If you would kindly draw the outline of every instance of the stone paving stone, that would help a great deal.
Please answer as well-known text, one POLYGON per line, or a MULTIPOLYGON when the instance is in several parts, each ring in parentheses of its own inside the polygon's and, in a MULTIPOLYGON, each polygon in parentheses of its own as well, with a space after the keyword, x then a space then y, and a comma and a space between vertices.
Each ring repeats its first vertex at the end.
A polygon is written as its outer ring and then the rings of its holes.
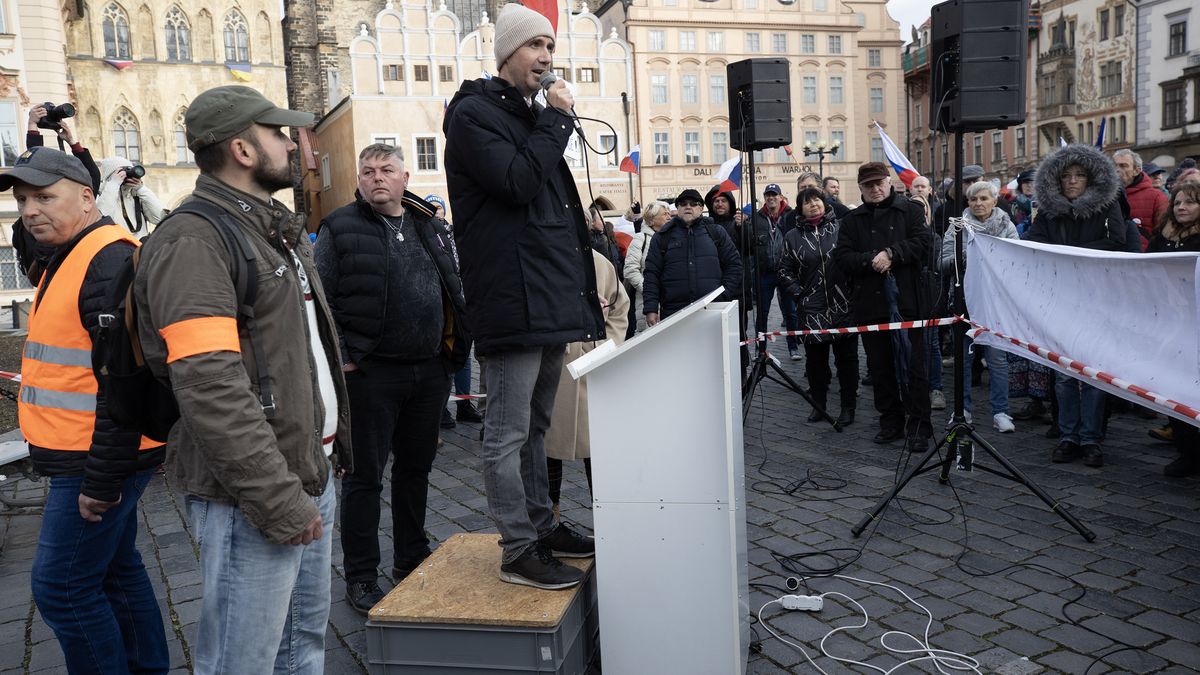
POLYGON ((1116 641, 1139 647, 1145 647, 1156 643, 1162 640, 1164 636, 1157 632, 1143 629, 1124 621, 1108 616, 1099 616, 1087 619, 1080 622, 1085 626, 1116 641))
POLYGON ((1007 624, 975 612, 968 611, 949 618, 946 623, 957 628, 982 637, 999 631, 1008 628, 1007 624))
POLYGON ((1031 658, 1054 649, 1056 645, 1052 642, 1022 629, 1012 629, 988 636, 989 641, 1004 646, 1018 655, 1031 658))
POLYGON ((1112 640, 1078 626, 1070 624, 1064 624, 1041 631, 1040 636, 1069 648, 1082 653, 1097 653, 1101 650, 1106 649, 1112 645, 1112 640))
MULTIPOLYGON (((1036 661, 1045 666, 1053 672, 1064 673, 1084 673, 1096 658, 1091 655, 1086 655, 1067 650, 1059 650, 1052 653, 1037 657, 1036 661)), ((1088 672, 1106 672, 1097 667, 1088 672)))
POLYGON ((53 639, 34 644, 28 668, 32 672, 47 669, 65 670, 65 657, 57 640, 53 639))
POLYGON ((1169 637, 1200 645, 1200 624, 1154 609, 1129 619, 1130 622, 1169 637))
POLYGON ((1002 621, 1035 633, 1061 623, 1060 619, 1022 607, 1013 610, 997 617, 1002 621))
POLYGON ((26 653, 26 646, 24 640, 24 633, 22 629, 22 633, 17 640, 8 640, 6 636, 0 638, 0 671, 18 670, 23 666, 26 653))
POLYGON ((1151 653, 1172 663, 1185 668, 1189 668, 1194 672, 1200 671, 1200 651, 1194 642, 1186 642, 1177 639, 1173 639, 1165 643, 1149 649, 1151 653))

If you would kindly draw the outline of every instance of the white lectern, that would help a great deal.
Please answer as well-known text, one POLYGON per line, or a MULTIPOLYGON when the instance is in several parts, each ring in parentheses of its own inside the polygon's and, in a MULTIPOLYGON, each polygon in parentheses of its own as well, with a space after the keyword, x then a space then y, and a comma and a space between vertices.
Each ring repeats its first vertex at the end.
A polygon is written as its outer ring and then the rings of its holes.
POLYGON ((618 348, 610 342, 568 365, 573 378, 587 377, 594 492, 594 513, 601 652, 605 672, 620 674, 673 673, 728 675, 745 673, 750 641, 743 446, 738 349, 739 324, 736 303, 713 303, 719 289, 618 348))

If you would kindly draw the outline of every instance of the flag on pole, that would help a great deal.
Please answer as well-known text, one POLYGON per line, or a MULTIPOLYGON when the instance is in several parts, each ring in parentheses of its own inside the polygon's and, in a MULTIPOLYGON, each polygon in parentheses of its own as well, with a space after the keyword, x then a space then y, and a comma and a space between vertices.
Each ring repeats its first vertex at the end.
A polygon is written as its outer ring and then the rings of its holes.
POLYGON ((484 80, 488 80, 492 79, 492 75, 490 75, 487 71, 483 71, 482 73, 482 77, 484 80))
POLYGON ((1106 126, 1106 118, 1102 117, 1100 121, 1098 133, 1095 145, 1096 148, 1102 150, 1103 148, 1105 128, 1106 126))
POLYGON ((740 190, 742 175, 742 164, 740 152, 739 154, 723 163, 718 170, 716 178, 718 189, 722 192, 731 192, 740 190))
POLYGON ((621 159, 619 166, 619 171, 635 174, 639 174, 640 162, 640 145, 635 145, 625 157, 621 159))
POLYGON ((133 65, 133 61, 129 60, 109 59, 102 59, 108 65, 120 71, 130 67, 133 65))
POLYGON ((786 155, 793 160, 793 162, 799 165, 799 160, 795 155, 790 145, 784 145, 783 149, 786 155))
POLYGON ((522 4, 526 7, 544 15, 550 22, 553 29, 557 34, 558 10, 558 0, 522 0, 522 4))
POLYGON ((232 63, 226 63, 227 68, 234 77, 236 79, 243 82, 251 80, 251 68, 250 64, 232 63))
POLYGON ((907 188, 911 189, 913 181, 920 175, 905 155, 893 142, 877 121, 875 124, 879 132, 883 144, 886 157, 900 179, 907 188))

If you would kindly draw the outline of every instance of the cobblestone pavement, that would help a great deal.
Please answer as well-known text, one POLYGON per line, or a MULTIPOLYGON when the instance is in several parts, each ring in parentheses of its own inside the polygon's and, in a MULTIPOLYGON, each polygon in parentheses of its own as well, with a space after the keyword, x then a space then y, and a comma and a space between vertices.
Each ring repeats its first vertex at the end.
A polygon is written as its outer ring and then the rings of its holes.
MULTIPOLYGON (((769 381, 761 389, 745 426, 749 549, 752 582, 782 586, 787 575, 776 558, 828 551, 849 562, 844 574, 897 585, 933 612, 930 645, 975 656, 984 672, 1024 673, 1189 672, 1200 670, 1200 481, 1162 478, 1161 469, 1175 452, 1145 435, 1153 423, 1128 414, 1116 414, 1110 422, 1104 469, 1050 464, 1045 422, 1018 422, 1017 433, 1002 436, 981 424, 981 434, 1099 536, 1088 543, 1022 486, 980 471, 952 474, 949 486, 938 484, 935 472, 916 478, 875 527, 856 540, 848 530, 891 486, 909 456, 898 443, 879 447, 870 441, 876 430, 869 387, 862 387, 857 423, 843 433, 803 421, 810 409, 796 396, 769 381), (967 572, 973 567, 996 572, 985 577, 967 572), (1093 665, 1094 657, 1111 652, 1111 658, 1093 665)), ((182 511, 181 496, 156 477, 141 502, 141 548, 162 606, 175 672, 187 671, 196 634, 201 586, 196 554, 182 511)), ((41 518, 35 509, 0 516, 0 673, 61 672, 62 654, 31 600, 29 571, 41 518)), ((491 531, 478 465, 478 425, 462 425, 447 433, 432 474, 427 531, 437 542, 461 531, 491 531)), ((812 592, 841 591, 857 599, 872 617, 867 628, 833 636, 826 645, 832 653, 886 669, 907 658, 882 650, 879 636, 889 629, 923 634, 926 618, 918 608, 891 590, 832 579, 811 580, 812 592)), ((335 543, 333 601, 327 640, 327 673, 363 673, 367 657, 363 618, 346 607, 339 546, 335 543)), ((784 612, 774 605, 764 613, 774 628, 815 656, 820 637, 834 627, 858 622, 852 605, 830 598, 821 613, 784 612)), ((749 673, 814 672, 800 653, 760 629, 762 652, 751 656, 749 673)), ((582 466, 567 463, 563 516, 587 528, 592 523, 582 466)), ((44 484, 19 477, 0 486, 5 495, 28 497, 44 494, 44 484)), ((780 594, 757 587, 752 592, 751 611, 780 594)), ((976 393, 975 419, 986 420, 986 389, 976 393)), ((848 672, 845 667, 821 656, 817 662, 829 672, 848 672)), ((784 359, 784 368, 802 382, 802 364, 784 359)), ((833 561, 821 556, 805 559, 813 567, 829 567, 833 561)), ((390 546, 385 542, 382 569, 391 570, 390 546)), ((384 509, 382 537, 390 536, 390 518, 384 509)), ((649 402, 631 399, 631 409, 643 409, 649 402)), ((782 341, 771 350, 786 355, 782 341)), ((895 647, 915 647, 896 638, 895 647)))

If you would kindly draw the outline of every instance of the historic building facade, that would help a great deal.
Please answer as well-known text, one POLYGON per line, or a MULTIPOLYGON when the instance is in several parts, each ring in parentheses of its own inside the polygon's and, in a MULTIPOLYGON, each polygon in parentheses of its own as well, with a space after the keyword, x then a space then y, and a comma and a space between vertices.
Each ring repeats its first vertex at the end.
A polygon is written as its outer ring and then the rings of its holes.
MULTIPOLYGON (((325 33, 337 42, 322 47, 321 58, 338 74, 321 76, 329 92, 346 93, 329 107, 313 129, 314 170, 305 177, 305 198, 310 214, 322 215, 353 200, 356 183, 358 150, 373 142, 385 142, 402 148, 412 176, 409 189, 421 195, 446 195, 443 157, 445 142, 442 127, 445 108, 463 81, 497 74, 492 45, 494 30, 490 14, 481 9, 479 26, 467 26, 444 5, 435 7, 425 0, 388 1, 379 12, 352 25, 353 38, 325 33), (327 86, 335 81, 341 88, 327 86)), ((632 91, 633 65, 630 46, 616 35, 603 33, 598 19, 583 6, 561 7, 554 66, 560 77, 574 83, 577 114, 605 120, 617 130, 585 121, 582 127, 594 149, 616 151, 600 156, 582 147, 575 138, 567 152, 581 196, 588 204, 595 200, 603 207, 624 209, 632 199, 630 176, 616 170, 621 156, 630 148, 624 98, 632 91)), ((318 35, 327 29, 317 25, 318 35)), ((293 92, 300 87, 294 79, 293 92)))
POLYGON ((1193 0, 1146 0, 1139 5, 1137 27, 1138 38, 1137 99, 1139 103, 1137 115, 1138 150, 1145 161, 1152 161, 1167 169, 1175 166, 1186 157, 1200 158, 1200 37, 1200 10, 1193 0))
POLYGON ((625 26, 627 38, 636 51, 636 117, 641 145, 641 192, 646 197, 673 197, 686 187, 707 190, 719 165, 737 151, 730 147, 727 65, 747 58, 788 58, 792 125, 791 156, 781 148, 754 153, 757 189, 777 181, 793 199, 796 172, 819 169, 819 156, 804 157, 803 144, 839 144, 838 152, 823 159, 824 174, 841 179, 844 201, 855 203, 858 193, 854 178, 857 165, 870 160, 883 160, 882 143, 873 125, 874 120, 903 140, 904 101, 898 23, 887 14, 885 1, 843 2, 823 0, 613 0, 599 10, 608 26, 625 26))

